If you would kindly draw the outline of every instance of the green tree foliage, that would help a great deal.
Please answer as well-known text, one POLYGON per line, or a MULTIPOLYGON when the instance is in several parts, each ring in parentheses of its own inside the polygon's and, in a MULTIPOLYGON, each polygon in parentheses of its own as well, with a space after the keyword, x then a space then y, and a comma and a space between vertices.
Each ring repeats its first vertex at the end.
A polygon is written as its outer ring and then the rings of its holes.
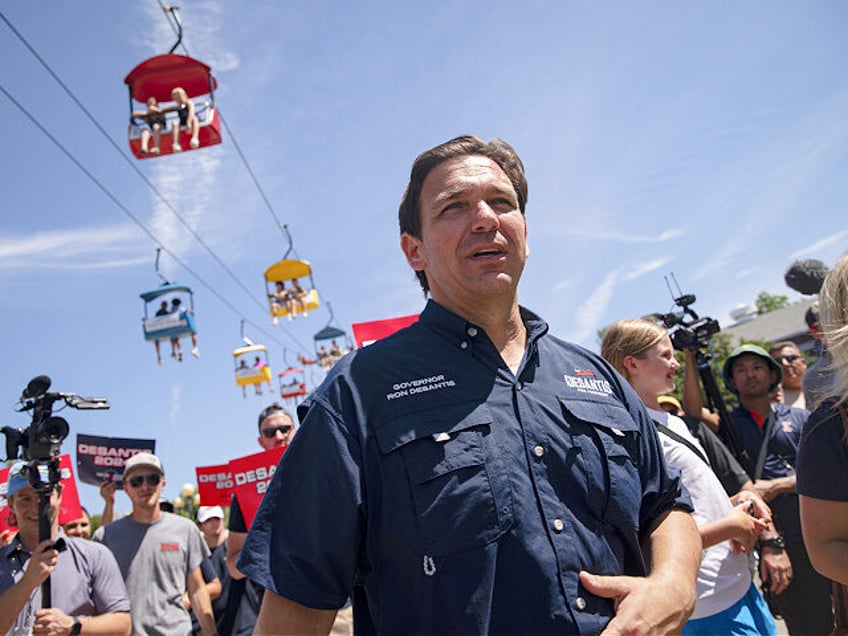
POLYGON ((784 295, 773 295, 763 291, 757 296, 756 302, 757 312, 761 315, 777 310, 781 309, 789 305, 788 297, 784 295))

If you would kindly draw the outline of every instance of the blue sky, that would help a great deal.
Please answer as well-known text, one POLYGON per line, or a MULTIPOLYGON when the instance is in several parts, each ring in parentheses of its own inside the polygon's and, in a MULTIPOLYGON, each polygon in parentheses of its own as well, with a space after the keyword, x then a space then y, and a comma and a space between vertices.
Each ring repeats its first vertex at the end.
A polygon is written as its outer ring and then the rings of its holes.
MULTIPOLYGON (((848 192, 848 95, 846 3, 500 2, 225 3, 208 0, 180 2, 188 53, 210 65, 218 80, 217 104, 279 218, 289 225, 298 254, 312 263, 319 294, 331 301, 337 325, 418 312, 424 301, 398 247, 396 211, 412 160, 422 150, 461 133, 506 139, 518 150, 526 166, 531 191, 527 214, 531 252, 519 299, 547 319, 555 333, 596 349, 596 329, 619 319, 670 308, 663 275, 673 271, 683 290, 698 295, 695 310, 730 325, 729 311, 764 290, 799 298, 783 283, 783 272, 795 258, 812 257, 832 264, 848 246, 844 207, 848 192)), ((57 390, 107 396, 113 408, 106 412, 65 412, 73 433, 155 438, 167 472, 169 498, 194 477, 194 468, 257 451, 255 417, 269 397, 243 399, 233 380, 231 351, 240 344, 240 320, 248 319, 247 336, 269 346, 274 374, 313 348, 312 336, 331 319, 326 307, 275 329, 261 310, 264 268, 282 257, 287 245, 228 137, 217 147, 136 164, 216 255, 195 241, 125 160, 128 100, 123 78, 138 62, 169 50, 174 37, 156 1, 70 3, 36 1, 5 4, 2 11, 122 149, 116 152, 5 24, 0 22, 0 82, 113 196, 212 288, 214 293, 166 255, 161 266, 169 278, 194 287, 201 358, 156 365, 152 346, 141 339, 141 292, 158 285, 153 265, 156 244, 6 98, 0 94, 2 201, 0 220, 0 287, 7 360, 0 389, 10 406, 32 375, 49 374, 57 390)), ((97 512, 101 506, 95 487, 82 485, 83 502, 97 512)), ((27 419, 8 410, 2 425, 26 426, 27 419)))

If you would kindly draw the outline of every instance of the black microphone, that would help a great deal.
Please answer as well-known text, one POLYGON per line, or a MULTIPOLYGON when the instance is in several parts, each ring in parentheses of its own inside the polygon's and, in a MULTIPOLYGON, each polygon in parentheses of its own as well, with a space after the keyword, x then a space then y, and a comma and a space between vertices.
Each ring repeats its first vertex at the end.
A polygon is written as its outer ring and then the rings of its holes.
POLYGON ((794 290, 805 295, 815 295, 819 293, 830 268, 820 260, 816 259, 799 259, 792 263, 786 271, 784 278, 787 285, 794 290))

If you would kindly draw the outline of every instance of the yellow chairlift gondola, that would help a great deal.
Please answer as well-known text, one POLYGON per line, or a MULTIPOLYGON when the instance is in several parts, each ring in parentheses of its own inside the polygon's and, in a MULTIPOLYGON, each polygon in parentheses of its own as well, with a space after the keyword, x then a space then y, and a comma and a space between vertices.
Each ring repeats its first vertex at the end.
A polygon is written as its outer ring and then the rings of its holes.
POLYGON ((315 286, 312 274, 312 269, 308 261, 288 258, 293 249, 292 241, 286 225, 281 225, 289 241, 289 247, 283 259, 270 266, 264 273, 270 314, 272 318, 272 324, 277 325, 280 317, 285 317, 290 321, 299 314, 304 317, 308 317, 308 312, 317 309, 320 303, 317 290, 315 286), (308 283, 305 287, 300 281, 308 279, 308 283))
POLYGON ((247 387, 253 385, 256 395, 262 395, 262 384, 267 382, 270 394, 273 394, 272 374, 269 363, 267 348, 263 345, 254 343, 248 338, 244 336, 244 319, 241 324, 242 339, 246 346, 236 348, 233 352, 236 384, 242 388, 243 397, 247 397, 247 387))

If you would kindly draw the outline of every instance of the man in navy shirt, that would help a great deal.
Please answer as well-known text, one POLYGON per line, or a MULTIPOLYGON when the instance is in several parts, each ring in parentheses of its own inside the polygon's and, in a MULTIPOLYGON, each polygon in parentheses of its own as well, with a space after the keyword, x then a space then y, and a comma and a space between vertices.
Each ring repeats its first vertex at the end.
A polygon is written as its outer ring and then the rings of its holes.
POLYGON ((599 633, 607 627, 648 634, 679 630, 693 608, 701 545, 687 493, 665 466, 654 428, 638 397, 601 357, 549 335, 546 322, 517 303, 517 286, 528 254, 525 218, 527 187, 521 162, 509 144, 467 136, 452 140, 418 156, 400 210, 401 248, 430 299, 417 324, 340 360, 321 387, 299 409, 302 427, 283 458, 250 531, 238 567, 267 588, 256 633, 327 633, 337 610, 353 590, 356 633, 599 633))
POLYGON ((754 469, 754 485, 772 509, 775 525, 782 536, 781 540, 769 540, 760 546, 760 575, 766 585, 782 591, 775 596, 775 602, 791 634, 828 634, 834 625, 830 594, 830 582, 814 570, 803 542, 795 473, 796 457, 803 428, 809 416, 809 411, 770 401, 769 394, 781 381, 782 367, 762 347, 746 343, 734 349, 726 360, 723 369, 726 385, 738 395, 740 404, 729 413, 731 424, 754 469))

